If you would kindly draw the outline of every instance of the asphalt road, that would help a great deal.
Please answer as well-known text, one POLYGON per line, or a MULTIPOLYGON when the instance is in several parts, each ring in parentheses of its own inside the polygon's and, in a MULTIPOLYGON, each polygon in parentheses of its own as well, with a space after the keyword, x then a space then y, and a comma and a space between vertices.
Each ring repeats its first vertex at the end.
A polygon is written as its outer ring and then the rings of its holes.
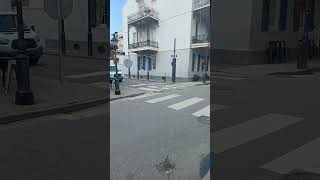
POLYGON ((230 80, 218 80, 211 95, 211 102, 214 107, 221 107, 213 111, 213 120, 211 136, 211 148, 214 158, 214 179, 221 180, 228 180, 232 179, 243 180, 272 180, 295 169, 300 169, 316 173, 320 173, 320 158, 319 154, 320 150, 319 111, 320 101, 319 88, 320 90, 319 78, 315 76, 307 77, 268 77, 259 78, 248 78, 234 81, 230 80))
POLYGON ((0 179, 7 180, 58 180, 86 180, 90 179, 99 180, 104 180, 109 179, 107 172, 108 168, 108 162, 107 153, 109 149, 106 145, 109 140, 107 133, 108 125, 108 106, 102 106, 72 114, 51 116, 25 120, 8 125, 0 125, 0 141, 1 145, 0 152, 0 179))
POLYGON ((171 178, 178 179, 199 179, 200 161, 210 152, 209 139, 209 121, 204 119, 200 121, 193 114, 209 105, 209 85, 205 86, 192 86, 175 89, 166 90, 162 92, 157 92, 152 96, 142 98, 126 99, 112 102, 110 106, 111 110, 111 120, 110 124, 111 136, 111 148, 110 152, 111 158, 111 179, 125 179, 129 177, 140 179, 147 179, 162 180, 168 178, 156 167, 168 157, 171 163, 175 165, 171 178), (196 100, 196 97, 204 99, 202 101, 181 109, 182 104, 186 105, 185 100, 191 99, 196 100), (167 97, 167 100, 159 101, 161 97, 167 97), (170 106, 180 102, 185 102, 179 105, 170 106), (173 95, 181 95, 175 97, 173 95))

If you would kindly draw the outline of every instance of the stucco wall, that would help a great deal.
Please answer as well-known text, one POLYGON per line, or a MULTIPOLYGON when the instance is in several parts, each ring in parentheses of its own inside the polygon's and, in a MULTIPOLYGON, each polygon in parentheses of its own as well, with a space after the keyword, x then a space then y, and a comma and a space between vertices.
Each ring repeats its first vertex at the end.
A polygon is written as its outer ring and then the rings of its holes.
MULTIPOLYGON (((176 38, 176 52, 178 56, 177 59, 177 69, 176 77, 188 77, 190 73, 189 69, 190 63, 189 65, 191 50, 191 40, 192 18, 192 0, 177 0, 173 1, 169 0, 157 0, 153 6, 155 10, 159 12, 159 25, 154 32, 153 36, 154 40, 158 42, 159 48, 156 57, 156 70, 149 71, 151 76, 163 76, 165 73, 167 76, 171 76, 171 64, 173 52, 174 44, 174 38, 176 38), (185 6, 181 6, 182 3, 185 6)), ((135 0, 128 0, 123 9, 123 20, 124 42, 124 50, 128 55, 128 35, 127 16, 138 11, 137 4, 135 0)), ((130 59, 133 60, 133 66, 131 69, 131 74, 136 76, 137 72, 137 55, 134 53, 130 53, 130 59)), ((140 71, 140 75, 146 75, 147 71, 140 71)), ((132 41, 132 31, 130 34, 130 44, 132 41)), ((128 70, 124 70, 125 74, 128 70)))
POLYGON ((236 50, 247 50, 250 46, 250 33, 251 27, 252 5, 252 0, 214 0, 213 17, 213 29, 214 27, 213 33, 214 39, 213 46, 215 49, 236 50))

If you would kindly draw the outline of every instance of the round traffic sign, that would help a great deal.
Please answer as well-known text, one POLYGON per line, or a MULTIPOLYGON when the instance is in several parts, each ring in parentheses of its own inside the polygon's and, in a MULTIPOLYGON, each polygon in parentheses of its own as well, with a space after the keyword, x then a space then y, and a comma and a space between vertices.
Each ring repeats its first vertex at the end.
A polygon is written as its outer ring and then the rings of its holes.
POLYGON ((127 59, 124 60, 124 65, 129 68, 132 67, 133 63, 131 60, 127 59))
MULTIPOLYGON (((50 17, 53 19, 57 20, 58 18, 58 0, 44 0, 44 9, 45 11, 48 15, 50 17)), ((73 5, 73 0, 60 0, 61 4, 61 18, 66 18, 72 13, 73 5)))

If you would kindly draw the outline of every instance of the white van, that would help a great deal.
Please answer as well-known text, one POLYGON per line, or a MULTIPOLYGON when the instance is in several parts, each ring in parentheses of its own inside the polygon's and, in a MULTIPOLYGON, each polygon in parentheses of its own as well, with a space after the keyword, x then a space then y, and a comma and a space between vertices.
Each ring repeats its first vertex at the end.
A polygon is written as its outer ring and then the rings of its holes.
MULTIPOLYGON (((12 45, 13 41, 18 39, 17 24, 17 16, 15 12, 0 12, 0 57, 13 57, 19 52, 15 49, 14 49, 12 45)), ((35 32, 34 27, 33 29, 26 25, 24 27, 24 35, 25 39, 28 44, 27 55, 29 56, 30 60, 30 64, 36 64, 40 61, 39 60, 43 53, 43 44, 40 39, 39 35, 35 32)))
MULTIPOLYGON (((109 73, 110 83, 114 81, 115 81, 116 77, 116 67, 115 62, 114 60, 110 60, 110 64, 109 65, 110 69, 109 73)), ((121 70, 119 69, 119 65, 118 67, 118 74, 119 82, 122 82, 123 78, 121 70)))

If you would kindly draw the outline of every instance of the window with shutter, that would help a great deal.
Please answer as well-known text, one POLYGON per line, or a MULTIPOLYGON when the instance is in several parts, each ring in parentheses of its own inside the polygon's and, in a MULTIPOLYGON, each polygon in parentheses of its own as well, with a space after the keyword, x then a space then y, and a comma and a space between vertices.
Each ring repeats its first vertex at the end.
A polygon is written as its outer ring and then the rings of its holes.
POLYGON ((195 60, 196 56, 194 52, 193 54, 192 61, 192 71, 196 70, 195 69, 195 60))
POLYGON ((284 31, 287 30, 287 20, 288 0, 281 0, 280 9, 280 13, 279 28, 280 31, 284 31))

